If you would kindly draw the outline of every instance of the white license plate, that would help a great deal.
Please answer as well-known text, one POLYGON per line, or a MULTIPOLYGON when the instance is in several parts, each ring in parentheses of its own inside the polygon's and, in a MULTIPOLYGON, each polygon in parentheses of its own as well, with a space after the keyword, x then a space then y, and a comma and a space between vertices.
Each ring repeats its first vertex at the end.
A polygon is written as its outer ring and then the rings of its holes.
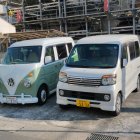
POLYGON ((17 98, 15 97, 7 97, 6 100, 7 103, 13 104, 17 104, 17 98))

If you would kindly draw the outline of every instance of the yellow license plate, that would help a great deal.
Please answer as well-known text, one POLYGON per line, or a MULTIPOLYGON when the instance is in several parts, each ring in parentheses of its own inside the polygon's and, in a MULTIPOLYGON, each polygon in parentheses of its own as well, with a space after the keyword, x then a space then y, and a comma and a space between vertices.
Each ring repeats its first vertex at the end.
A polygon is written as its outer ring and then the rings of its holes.
POLYGON ((81 100, 77 99, 76 102, 76 106, 81 107, 91 108, 90 107, 90 101, 85 100, 81 100))

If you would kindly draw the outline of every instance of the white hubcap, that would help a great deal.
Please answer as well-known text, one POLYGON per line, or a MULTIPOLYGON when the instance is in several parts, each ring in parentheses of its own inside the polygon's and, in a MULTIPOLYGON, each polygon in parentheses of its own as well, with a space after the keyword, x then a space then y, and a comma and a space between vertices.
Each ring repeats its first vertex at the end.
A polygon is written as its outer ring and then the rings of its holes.
POLYGON ((46 92, 47 91, 43 90, 41 92, 41 99, 43 103, 46 99, 46 92))

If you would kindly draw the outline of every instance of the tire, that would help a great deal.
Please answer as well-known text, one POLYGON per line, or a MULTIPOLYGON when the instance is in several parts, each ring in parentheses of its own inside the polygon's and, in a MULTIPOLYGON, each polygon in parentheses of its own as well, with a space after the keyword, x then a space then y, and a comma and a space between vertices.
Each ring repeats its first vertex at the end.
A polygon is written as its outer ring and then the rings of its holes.
POLYGON ((137 87, 135 91, 136 92, 140 92, 140 76, 138 76, 137 83, 137 87))
POLYGON ((59 104, 59 106, 62 110, 66 110, 70 107, 67 105, 66 105, 59 104))
POLYGON ((48 94, 47 88, 45 86, 41 86, 39 89, 37 94, 38 102, 39 105, 44 105, 45 104, 47 100, 48 94))
POLYGON ((120 93, 118 93, 116 100, 115 107, 115 111, 112 112, 113 117, 114 116, 118 116, 120 114, 122 106, 122 98, 120 93))

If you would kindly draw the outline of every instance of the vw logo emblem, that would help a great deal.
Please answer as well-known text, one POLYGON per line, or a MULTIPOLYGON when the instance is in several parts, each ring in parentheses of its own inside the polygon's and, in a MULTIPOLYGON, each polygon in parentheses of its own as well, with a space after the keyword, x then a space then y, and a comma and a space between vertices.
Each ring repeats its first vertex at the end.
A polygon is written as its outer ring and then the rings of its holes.
POLYGON ((8 85, 12 87, 12 85, 13 87, 15 83, 13 78, 9 78, 8 81, 8 85))

